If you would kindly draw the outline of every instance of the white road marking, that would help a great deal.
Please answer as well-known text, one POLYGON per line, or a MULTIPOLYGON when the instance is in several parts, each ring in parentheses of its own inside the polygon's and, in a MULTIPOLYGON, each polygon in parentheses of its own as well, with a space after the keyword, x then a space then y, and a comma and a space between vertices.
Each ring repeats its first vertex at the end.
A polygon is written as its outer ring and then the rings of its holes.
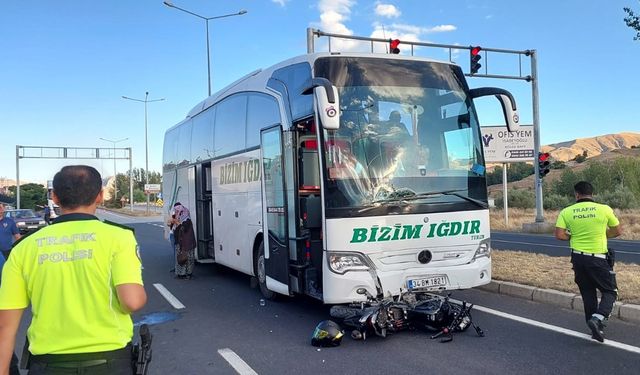
POLYGON ((218 352, 236 371, 240 375, 259 375, 255 371, 234 352, 228 348, 220 349, 219 348, 218 352))
POLYGON ((180 301, 161 284, 157 283, 152 284, 158 291, 174 308, 179 309, 184 309, 185 307, 180 301))
MULTIPOLYGON (((549 244, 545 244, 526 242, 515 241, 501 240, 492 239, 492 242, 498 242, 514 244, 536 245, 539 246, 552 247, 563 248, 568 250, 570 248, 567 246, 553 245, 549 244)), ((640 255, 640 253, 636 252, 623 251, 619 250, 615 250, 616 253, 629 254, 636 255, 640 255)))
MULTIPOLYGON (((594 341, 591 336, 586 334, 564 328, 541 322, 530 319, 507 313, 481 306, 475 305, 472 307, 477 310, 530 325, 538 327, 582 339, 590 341, 594 341)), ((637 347, 630 345, 607 339, 601 344, 635 353, 640 355, 640 347, 637 347)))
POLYGON ((492 239, 491 242, 499 242, 517 244, 525 244, 530 245, 545 246, 561 248, 564 248, 568 250, 569 248, 568 246, 552 245, 546 245, 539 243, 524 242, 516 241, 500 240, 492 239))

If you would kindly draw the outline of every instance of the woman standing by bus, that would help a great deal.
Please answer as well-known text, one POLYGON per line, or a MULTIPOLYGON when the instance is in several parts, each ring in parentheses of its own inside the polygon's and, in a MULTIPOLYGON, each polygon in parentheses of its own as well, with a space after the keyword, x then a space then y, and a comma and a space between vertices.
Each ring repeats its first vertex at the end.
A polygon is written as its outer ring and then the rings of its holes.
POLYGON ((175 270, 175 277, 181 279, 191 279, 195 260, 195 253, 196 241, 189 210, 181 204, 176 204, 174 208, 174 214, 171 223, 173 227, 176 259, 175 270))

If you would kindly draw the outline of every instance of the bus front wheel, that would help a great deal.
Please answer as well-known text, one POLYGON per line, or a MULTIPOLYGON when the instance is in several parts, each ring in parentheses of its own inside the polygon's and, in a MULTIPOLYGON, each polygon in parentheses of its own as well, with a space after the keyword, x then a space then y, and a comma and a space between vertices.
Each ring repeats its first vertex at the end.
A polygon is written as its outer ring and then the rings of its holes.
POLYGON ((262 240, 259 245, 258 250, 256 255, 255 266, 256 267, 255 272, 260 290, 265 299, 272 300, 276 300, 277 294, 267 288, 266 281, 266 271, 265 262, 264 247, 264 243, 262 240))

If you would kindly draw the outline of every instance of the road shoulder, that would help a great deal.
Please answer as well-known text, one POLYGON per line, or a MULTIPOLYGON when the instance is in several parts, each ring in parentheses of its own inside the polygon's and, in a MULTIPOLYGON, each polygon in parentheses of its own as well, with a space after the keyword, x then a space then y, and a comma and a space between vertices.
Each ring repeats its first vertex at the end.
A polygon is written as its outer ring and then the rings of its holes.
MULTIPOLYGON (((542 303, 556 305, 565 308, 580 311, 584 311, 581 295, 577 294, 564 292, 548 289, 539 288, 505 281, 494 280, 487 284, 477 288, 485 291, 517 297, 542 303)), ((616 302, 610 318, 616 318, 625 321, 640 324, 640 305, 631 304, 616 302)))

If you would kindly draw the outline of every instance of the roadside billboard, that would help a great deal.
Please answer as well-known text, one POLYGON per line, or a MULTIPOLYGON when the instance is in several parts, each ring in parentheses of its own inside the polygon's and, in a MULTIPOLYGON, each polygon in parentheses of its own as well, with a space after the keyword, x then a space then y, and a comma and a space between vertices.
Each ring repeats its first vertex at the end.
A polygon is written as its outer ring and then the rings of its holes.
POLYGON ((145 194, 149 194, 158 193, 161 191, 161 185, 159 184, 145 184, 144 186, 144 190, 145 194))
POLYGON ((481 127, 482 140, 483 144, 485 161, 487 163, 532 162, 535 158, 534 142, 533 125, 521 125, 518 131, 509 132, 505 126, 493 126, 481 127))

